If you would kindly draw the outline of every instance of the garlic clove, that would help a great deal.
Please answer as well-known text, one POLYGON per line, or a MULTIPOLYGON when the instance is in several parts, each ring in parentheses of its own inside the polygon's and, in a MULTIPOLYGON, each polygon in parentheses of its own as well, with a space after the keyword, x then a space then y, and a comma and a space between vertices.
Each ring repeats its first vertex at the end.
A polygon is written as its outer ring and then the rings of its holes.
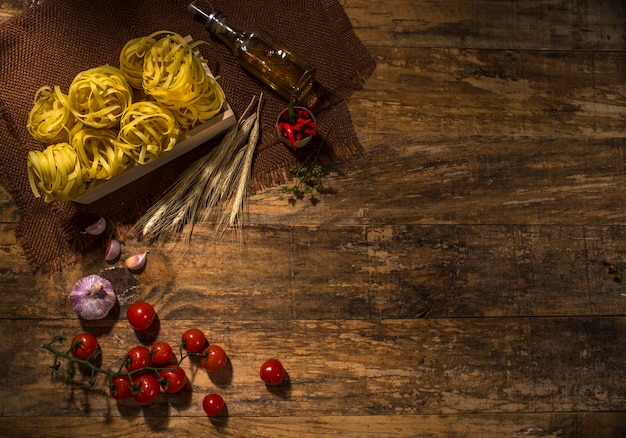
POLYGON ((106 227, 106 219, 102 216, 98 221, 89 226, 81 233, 86 234, 97 236, 101 234, 105 231, 106 227))
POLYGON ((142 269, 146 264, 148 251, 142 253, 138 253, 134 255, 129 257, 125 260, 125 264, 128 269, 132 271, 138 271, 142 269))
POLYGON ((121 246, 120 242, 115 239, 111 239, 108 244, 104 257, 105 261, 109 262, 113 262, 118 259, 121 253, 121 246))
POLYGON ((111 282, 97 275, 89 275, 78 280, 69 296, 70 302, 75 312, 82 318, 86 320, 95 320, 104 318, 116 303, 117 298, 111 282))

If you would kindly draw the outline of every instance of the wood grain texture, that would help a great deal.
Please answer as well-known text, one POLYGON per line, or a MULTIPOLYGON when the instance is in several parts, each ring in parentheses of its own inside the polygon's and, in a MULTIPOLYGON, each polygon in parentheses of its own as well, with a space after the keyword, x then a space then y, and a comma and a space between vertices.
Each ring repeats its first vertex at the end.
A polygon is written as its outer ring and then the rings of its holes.
POLYGON ((343 5, 350 17, 359 37, 369 46, 404 47, 439 47, 505 49, 523 49, 590 50, 597 51, 624 50, 626 46, 624 23, 625 10, 624 3, 619 0, 607 0, 597 1, 539 0, 499 1, 481 0, 468 2, 460 0, 421 0, 391 1, 343 0, 343 5))
MULTIPOLYGON (((281 187, 272 187, 251 197, 242 244, 230 236, 218 239, 209 223, 197 226, 189 247, 170 237, 151 247, 145 272, 132 275, 120 261, 112 265, 102 261, 102 248, 82 256, 79 262, 46 275, 31 272, 16 235, 21 214, 4 188, 0 188, 0 354, 5 371, 0 377, 0 437, 126 436, 343 437, 618 437, 626 435, 625 370, 626 288, 609 268, 626 265, 626 127, 626 11, 620 0, 475 0, 400 0, 384 1, 342 0, 342 4, 357 33, 379 63, 372 77, 347 102, 365 154, 348 163, 324 163, 326 192, 294 203, 281 187), (96 389, 83 390, 81 373, 71 385, 50 374, 51 355, 39 346, 57 334, 87 330, 97 334, 103 348, 102 367, 114 370, 129 347, 161 339, 176 344, 183 330, 194 325, 205 329, 210 341, 224 346, 231 359, 226 370, 214 376, 185 361, 189 382, 180 395, 164 397, 149 407, 111 400, 102 379, 96 389), (102 322, 81 323, 71 309, 67 296, 78 277, 96 273, 112 280, 119 304, 102 322), (140 299, 152 302, 159 315, 159 325, 144 334, 133 333, 123 317, 130 302, 140 299), (281 357, 289 374, 288 384, 270 392, 258 378, 259 363, 271 356, 281 357), (204 394, 216 390, 226 397, 227 415, 210 421, 199 405, 204 394)), ((35 2, 7 1, 0 3, 0 23, 35 2)), ((124 256, 148 249, 148 244, 121 232, 124 256)))
MULTIPOLYGON (((626 319, 622 317, 515 318, 463 319, 324 320, 256 321, 219 323, 206 316, 199 320, 160 320, 159 338, 175 345, 186 328, 191 325, 203 328, 212 342, 221 345, 229 352, 229 365, 222 374, 209 374, 192 361, 184 363, 191 388, 173 396, 161 397, 149 407, 153 412, 170 411, 173 416, 203 416, 201 402, 205 394, 217 390, 228 400, 228 414, 233 417, 274 415, 279 417, 332 415, 338 412, 348 416, 469 414, 474 413, 522 413, 578 411, 582 408, 600 412, 626 410, 626 373, 623 367, 626 354, 619 346, 618 334, 624 332, 626 319), (281 357, 288 374, 287 383, 269 392, 258 376, 259 357, 281 357), (498 338, 484 337, 484 333, 501 333, 498 338), (554 338, 546 338, 545 333, 559 334, 554 338)), ((142 410, 134 401, 113 404, 102 379, 99 388, 86 391, 50 379, 43 366, 52 363, 52 357, 44 350, 31 348, 52 338, 50 334, 81 330, 74 320, 39 321, 38 334, 27 346, 20 342, 5 342, 1 348, 3 357, 13 356, 5 364, 5 372, 0 381, 4 415, 56 415, 123 416, 126 412, 142 410), (19 386, 20 391, 4 389, 19 386)), ((98 334, 103 347, 102 367, 113 370, 118 368, 126 351, 138 343, 135 333, 123 322, 108 320, 97 323, 84 323, 82 328, 98 334)), ((30 320, 3 321, 0 327, 3 339, 11 339, 10 334, 28 331, 30 320)))
POLYGON ((622 52, 582 52, 486 50, 428 48, 424 49, 375 47, 371 50, 377 61, 377 69, 361 91, 356 92, 350 102, 359 102, 350 108, 360 132, 414 132, 422 135, 493 136, 527 136, 605 138, 623 139, 625 93, 622 79, 626 70, 626 54, 622 52))
MULTIPOLYGON (((626 303, 622 288, 609 272, 609 266, 618 264, 626 257, 625 228, 620 226, 511 226, 495 225, 473 226, 442 225, 414 226, 405 225, 376 227, 263 228, 247 230, 245 247, 241 248, 227 241, 212 241, 213 231, 199 228, 194 237, 199 243, 180 253, 172 242, 151 248, 145 272, 133 276, 119 263, 110 266, 94 253, 86 266, 68 268, 62 272, 44 276, 33 276, 20 257, 4 269, 7 274, 0 279, 1 290, 14 290, 0 301, 0 317, 6 319, 46 317, 48 308, 53 304, 55 317, 70 318, 74 315, 67 298, 73 283, 85 273, 96 273, 112 281, 123 302, 139 298, 153 302, 162 318, 172 319, 199 318, 209 311, 212 320, 225 321, 233 319, 284 321, 295 319, 362 319, 417 318, 612 315, 624 314, 626 303)), ((146 248, 129 242, 123 249, 130 255, 146 248)), ((15 247, 15 241, 0 245, 6 253, 15 247)))
MULTIPOLYGON (((145 436, 168 437, 173 435, 163 429, 176 430, 179 436, 245 436, 251 438, 269 436, 290 438, 294 436, 303 437, 335 436, 350 437, 417 437, 434 438, 456 436, 478 436, 486 438, 529 436, 559 437, 568 436, 603 438, 613 438, 620 435, 625 418, 623 414, 609 413, 579 413, 521 414, 509 416, 481 414, 428 416, 424 415, 363 416, 293 417, 286 419, 279 417, 231 417, 223 421, 211 421, 205 418, 195 417, 182 419, 174 416, 145 418, 141 415, 101 419, 89 417, 43 417, 42 421, 48 426, 46 436, 52 438, 66 438, 68 429, 79 434, 92 434, 94 427, 102 431, 101 436, 109 438, 121 437, 140 438, 145 436)), ((0 430, 15 430, 18 424, 24 435, 40 433, 40 426, 32 424, 25 424, 22 417, 2 417, 0 421, 0 430)))

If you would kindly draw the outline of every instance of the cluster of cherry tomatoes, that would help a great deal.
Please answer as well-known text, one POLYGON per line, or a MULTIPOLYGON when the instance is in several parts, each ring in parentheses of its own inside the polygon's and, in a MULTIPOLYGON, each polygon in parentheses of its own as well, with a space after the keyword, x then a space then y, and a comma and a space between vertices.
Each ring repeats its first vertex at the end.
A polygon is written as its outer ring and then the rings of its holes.
MULTIPOLYGON (((180 365, 183 359, 177 360, 171 345, 165 342, 156 342, 150 346, 138 345, 128 350, 123 362, 124 370, 110 374, 110 388, 111 396, 118 401, 132 398, 140 404, 150 404, 162 393, 177 393, 183 389, 187 380, 185 371, 180 365)), ((209 344, 204 333, 199 328, 191 328, 184 332, 181 339, 182 345, 188 356, 199 356, 201 367, 210 372, 216 372, 224 368, 228 362, 228 357, 223 348, 216 344, 209 344)), ((148 302, 135 302, 127 310, 128 323, 136 330, 141 331, 149 329, 156 317, 155 309, 148 302)), ((90 360, 99 355, 101 350, 98 341, 94 335, 85 332, 76 335, 72 341, 70 353, 77 359, 90 360)), ((286 376, 284 368, 278 359, 268 359, 260 368, 260 378, 268 385, 280 385, 286 376)), ((210 393, 203 398, 203 408, 208 416, 217 416, 224 406, 224 400, 220 394, 210 393)))

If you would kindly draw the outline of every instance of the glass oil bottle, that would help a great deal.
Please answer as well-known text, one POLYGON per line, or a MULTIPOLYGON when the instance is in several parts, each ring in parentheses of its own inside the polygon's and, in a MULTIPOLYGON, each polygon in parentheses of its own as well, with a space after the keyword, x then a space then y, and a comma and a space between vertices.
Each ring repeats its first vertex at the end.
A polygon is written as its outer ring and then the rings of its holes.
POLYGON ((196 19, 203 23, 211 35, 218 38, 230 48, 239 64, 247 71, 273 89, 286 100, 296 103, 302 100, 311 88, 315 77, 315 68, 299 56, 265 34, 255 31, 240 30, 231 25, 225 15, 218 11, 204 12, 194 0, 188 7, 189 11, 193 13, 196 19))

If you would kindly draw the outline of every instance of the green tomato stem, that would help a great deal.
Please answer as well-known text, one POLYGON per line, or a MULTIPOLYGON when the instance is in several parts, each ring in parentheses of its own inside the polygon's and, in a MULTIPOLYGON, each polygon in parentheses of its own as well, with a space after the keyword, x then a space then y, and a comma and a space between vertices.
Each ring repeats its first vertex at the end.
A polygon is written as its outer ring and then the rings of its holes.
MULTIPOLYGON (((131 384, 131 389, 135 394, 140 388, 133 383, 133 376, 144 371, 152 371, 160 383, 167 384, 168 380, 160 377, 160 372, 171 368, 164 367, 144 366, 135 370, 129 371, 123 371, 124 366, 128 363, 128 358, 122 362, 118 370, 114 371, 98 367, 91 360, 101 354, 100 346, 88 359, 80 359, 71 355, 71 351, 75 348, 80 347, 81 343, 77 342, 71 345, 67 351, 61 351, 52 345, 56 343, 61 343, 66 339, 65 335, 56 336, 48 343, 42 344, 42 347, 54 355, 53 364, 49 367, 55 372, 60 371, 61 366, 60 359, 64 359, 68 361, 67 378, 68 381, 72 380, 75 375, 74 364, 79 364, 86 367, 90 370, 90 377, 87 386, 91 388, 96 386, 97 375, 100 374, 107 376, 108 386, 111 387, 113 377, 118 375, 127 376, 131 384)), ((184 360, 193 356, 197 356, 206 359, 208 358, 208 354, 200 353, 184 352, 184 344, 180 346, 180 358, 176 364, 176 370, 180 367, 184 360)))

